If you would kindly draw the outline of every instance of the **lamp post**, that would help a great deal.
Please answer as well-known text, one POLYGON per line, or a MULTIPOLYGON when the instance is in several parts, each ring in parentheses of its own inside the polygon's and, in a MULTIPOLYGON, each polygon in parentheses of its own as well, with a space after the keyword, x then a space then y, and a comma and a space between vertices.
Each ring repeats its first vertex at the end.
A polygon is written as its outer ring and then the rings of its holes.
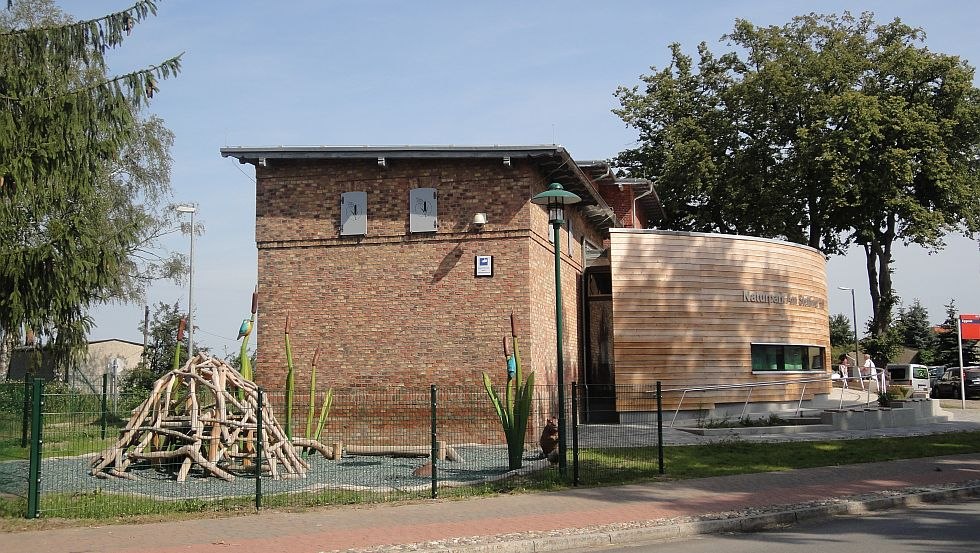
POLYGON ((864 386, 863 381, 858 363, 859 363, 859 349, 857 327, 856 311, 855 290, 850 287, 845 287, 839 286, 837 289, 850 292, 852 299, 852 316, 855 351, 855 357, 854 364, 858 371, 859 382, 862 384, 862 390, 864 386))
POLYGON ((190 239, 189 262, 188 295, 188 359, 193 358, 194 352, 193 329, 193 280, 194 242, 195 220, 196 207, 189 205, 177 205, 176 210, 180 213, 190 213, 190 239))
POLYGON ((563 345, 563 316, 561 284, 560 229, 564 221, 564 206, 579 203, 581 199, 577 194, 564 190, 560 183, 551 183, 548 190, 535 195, 530 202, 534 204, 547 206, 549 221, 553 228, 553 235, 555 262, 555 279, 556 299, 555 303, 556 321, 556 366, 559 410, 558 419, 558 450, 559 470, 562 476, 566 474, 567 462, 564 372, 563 345))

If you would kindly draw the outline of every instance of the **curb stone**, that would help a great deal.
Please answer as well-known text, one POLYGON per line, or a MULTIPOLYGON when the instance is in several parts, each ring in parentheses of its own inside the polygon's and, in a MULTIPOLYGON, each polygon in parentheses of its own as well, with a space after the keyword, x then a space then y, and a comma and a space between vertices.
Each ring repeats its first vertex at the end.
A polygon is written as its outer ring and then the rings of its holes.
MULTIPOLYGON (((637 542, 654 542, 699 535, 744 532, 755 532, 822 520, 841 515, 858 514, 917 506, 931 503, 980 497, 980 480, 966 484, 958 484, 940 488, 910 488, 902 490, 883 490, 880 497, 847 497, 818 500, 797 507, 775 506, 773 511, 755 514, 759 509, 688 517, 681 520, 669 519, 645 521, 591 528, 574 528, 544 532, 485 537, 459 538, 432 542, 386 546, 383 551, 409 551, 419 553, 531 553, 568 550, 637 542), (637 526, 632 528, 619 528, 630 525, 637 526)), ((344 553, 373 553, 383 549, 346 549, 344 553)))

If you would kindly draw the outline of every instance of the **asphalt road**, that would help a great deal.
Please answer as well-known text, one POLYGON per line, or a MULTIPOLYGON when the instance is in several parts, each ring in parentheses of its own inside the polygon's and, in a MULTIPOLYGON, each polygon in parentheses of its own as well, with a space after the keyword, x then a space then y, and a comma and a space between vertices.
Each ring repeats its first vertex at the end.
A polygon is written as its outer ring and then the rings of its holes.
POLYGON ((802 553, 806 552, 861 553, 884 551, 891 553, 974 553, 980 550, 980 500, 962 503, 924 505, 920 507, 829 519, 785 529, 758 533, 709 535, 680 540, 652 543, 624 544, 578 551, 597 551, 603 553, 754 553, 802 553))

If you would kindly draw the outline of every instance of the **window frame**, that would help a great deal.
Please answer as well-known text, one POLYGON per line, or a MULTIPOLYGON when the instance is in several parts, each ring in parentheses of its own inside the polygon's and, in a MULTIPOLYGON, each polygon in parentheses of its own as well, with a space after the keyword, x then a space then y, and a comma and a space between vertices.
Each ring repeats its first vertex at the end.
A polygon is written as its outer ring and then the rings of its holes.
POLYGON ((751 371, 753 375, 782 374, 806 374, 823 373, 827 371, 826 354, 826 347, 816 344, 809 344, 762 342, 750 342, 750 359, 751 371), (756 359, 756 348, 782 348, 781 352, 776 353, 776 362, 783 368, 771 369, 763 369, 757 368, 756 359), (819 359, 819 368, 795 369, 786 369, 787 363, 787 348, 798 348, 797 353, 799 361, 801 367, 803 363, 803 358, 807 360, 807 366, 812 366, 812 359, 819 359), (817 349, 817 356, 813 357, 811 349, 817 349))

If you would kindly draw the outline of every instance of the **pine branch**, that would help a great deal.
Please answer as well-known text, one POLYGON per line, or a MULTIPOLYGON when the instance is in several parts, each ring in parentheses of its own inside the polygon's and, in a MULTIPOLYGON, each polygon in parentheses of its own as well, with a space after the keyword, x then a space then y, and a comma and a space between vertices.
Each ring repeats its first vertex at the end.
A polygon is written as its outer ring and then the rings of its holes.
MULTIPOLYGON (((102 52, 108 48, 113 48, 122 42, 124 33, 128 36, 136 24, 141 22, 151 15, 156 15, 157 9, 155 0, 142 0, 127 9, 97 18, 58 26, 16 29, 0 33, 0 38, 30 36, 43 37, 47 46, 54 47, 66 46, 74 48, 94 48, 102 52)), ((12 9, 12 0, 8 0, 8 9, 12 9)))
POLYGON ((46 102, 63 99, 80 94, 87 94, 95 91, 116 89, 120 83, 125 83, 132 93, 137 93, 137 98, 152 98, 153 93, 157 90, 155 78, 165 79, 175 75, 180 71, 180 62, 184 52, 153 66, 127 74, 121 75, 60 94, 43 97, 30 97, 26 99, 0 94, 0 99, 8 100, 20 104, 24 104, 28 102, 46 102))

